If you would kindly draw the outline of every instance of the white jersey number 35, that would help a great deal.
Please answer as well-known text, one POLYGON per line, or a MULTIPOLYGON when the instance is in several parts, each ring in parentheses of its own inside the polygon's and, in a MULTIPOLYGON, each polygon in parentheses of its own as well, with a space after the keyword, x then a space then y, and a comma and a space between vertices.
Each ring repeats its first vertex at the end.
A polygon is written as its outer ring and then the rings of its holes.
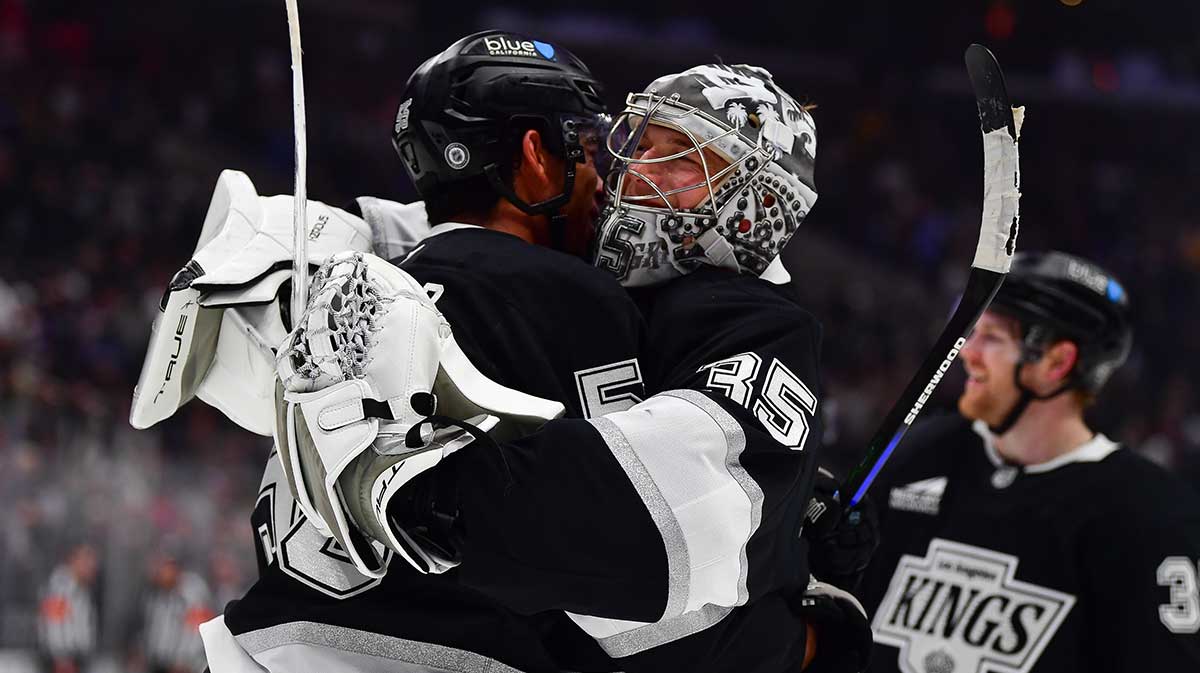
POLYGON ((1169 603, 1158 606, 1159 616, 1164 626, 1173 633, 1182 634, 1194 634, 1200 631, 1200 584, 1198 580, 1200 568, 1187 557, 1171 556, 1164 559, 1157 568, 1157 580, 1158 584, 1169 588, 1169 603))
POLYGON ((698 371, 708 371, 706 386, 723 393, 732 400, 751 411, 777 442, 796 450, 802 450, 810 430, 809 417, 816 414, 817 398, 797 376, 777 359, 772 359, 756 399, 754 399, 754 386, 762 368, 762 358, 754 353, 745 353, 704 366, 698 371))

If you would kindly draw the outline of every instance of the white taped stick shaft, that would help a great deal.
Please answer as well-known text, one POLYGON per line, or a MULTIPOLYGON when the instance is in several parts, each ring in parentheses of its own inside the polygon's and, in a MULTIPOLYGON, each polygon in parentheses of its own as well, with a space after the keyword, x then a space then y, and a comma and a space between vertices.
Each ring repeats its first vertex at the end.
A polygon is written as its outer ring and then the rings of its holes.
POLYGON ((1015 140, 1005 127, 983 134, 984 158, 984 200, 980 234, 976 253, 972 266, 1003 274, 1009 271, 1019 222, 1020 174, 1018 138, 1023 117, 1023 108, 1013 108, 1018 136, 1015 140))
POLYGON ((293 325, 298 321, 307 303, 308 279, 308 261, 307 248, 308 234, 306 224, 306 125, 300 31, 297 0, 285 0, 288 18, 292 65, 294 134, 295 138, 294 228, 293 251, 293 278, 291 298, 291 313, 293 325))

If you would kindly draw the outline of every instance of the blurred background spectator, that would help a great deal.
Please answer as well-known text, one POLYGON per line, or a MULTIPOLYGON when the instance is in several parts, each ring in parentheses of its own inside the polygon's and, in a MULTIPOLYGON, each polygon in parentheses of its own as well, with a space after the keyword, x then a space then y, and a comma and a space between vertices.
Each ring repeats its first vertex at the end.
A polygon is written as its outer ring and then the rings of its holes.
MULTIPOLYGON (((1093 416, 1097 427, 1200 485, 1200 220, 1194 203, 1200 163, 1200 3, 1099 0, 757 3, 740 6, 705 1, 609 2, 586 10, 538 0, 468 4, 381 0, 302 1, 308 112, 310 197, 338 204, 360 194, 413 198, 387 138, 403 81, 419 62, 466 32, 496 26, 547 37, 572 48, 607 84, 612 107, 660 74, 716 59, 765 65, 786 90, 817 106, 820 201, 785 254, 801 295, 825 327, 825 439, 831 462, 847 468, 948 317, 973 254, 982 193, 978 128, 960 54, 971 41, 989 44, 1006 67, 1013 99, 1030 107, 1022 145, 1024 196, 1020 248, 1056 247, 1093 258, 1120 274, 1134 301, 1138 341, 1129 363, 1114 379, 1093 416)), ((77 540, 96 540, 96 646, 111 669, 139 649, 141 596, 150 589, 141 563, 160 547, 176 550, 173 563, 211 582, 219 608, 255 575, 249 516, 269 442, 241 431, 200 402, 148 432, 135 432, 126 424, 130 397, 161 291, 192 251, 216 175, 227 166, 249 172, 262 194, 291 192, 293 168, 289 56, 282 1, 212 0, 203 4, 0 0, 0 460, 0 670, 22 670, 12 651, 37 652, 40 594, 61 559, 78 559, 77 540)), ((962 381, 955 375, 940 388, 944 404, 962 381)))

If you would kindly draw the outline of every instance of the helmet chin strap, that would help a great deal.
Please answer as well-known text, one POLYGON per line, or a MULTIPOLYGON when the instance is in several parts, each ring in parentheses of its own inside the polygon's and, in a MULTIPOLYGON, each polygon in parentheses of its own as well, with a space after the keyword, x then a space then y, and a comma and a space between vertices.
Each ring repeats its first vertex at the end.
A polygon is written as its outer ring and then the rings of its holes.
POLYGON ((1040 357, 1040 353, 1037 358, 1028 359, 1024 358, 1014 367, 1013 375, 1014 383, 1020 392, 1020 396, 1001 422, 996 425, 988 425, 989 430, 996 436, 1001 436, 1012 428, 1031 402, 1035 400, 1041 401, 1053 398, 1077 386, 1075 379, 1071 377, 1060 387, 1047 394, 1039 395, 1019 381, 1021 370, 1025 363, 1036 361, 1040 357))
POLYGON ((573 148, 567 152, 565 162, 563 191, 555 196, 537 203, 531 204, 520 198, 511 187, 504 182, 497 164, 490 164, 483 169, 489 181, 495 191, 527 215, 547 215, 549 219, 549 230, 552 248, 560 251, 565 250, 567 221, 563 208, 569 201, 574 189, 577 163, 583 152, 573 148))

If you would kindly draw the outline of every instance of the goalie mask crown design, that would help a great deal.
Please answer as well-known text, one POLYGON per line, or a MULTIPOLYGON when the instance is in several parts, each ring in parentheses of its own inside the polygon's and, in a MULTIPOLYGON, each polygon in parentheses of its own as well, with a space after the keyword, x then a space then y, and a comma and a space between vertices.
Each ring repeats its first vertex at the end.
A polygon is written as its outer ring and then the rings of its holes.
POLYGON ((654 80, 643 93, 631 93, 608 138, 607 148, 615 161, 606 186, 609 201, 597 231, 595 264, 615 274, 625 286, 651 285, 710 264, 760 276, 777 257, 817 199, 813 176, 816 148, 815 124, 808 111, 774 83, 771 74, 762 68, 745 65, 704 65, 654 80), (694 184, 665 189, 650 176, 651 165, 685 159, 699 162, 705 178, 694 184), (638 147, 649 125, 661 127, 682 134, 681 152, 645 159, 638 147), (690 209, 677 206, 672 196, 694 190, 705 190, 704 199, 690 209), (649 187, 650 195, 634 195, 628 186, 636 179, 649 187), (712 161, 710 151, 722 161, 712 161))

